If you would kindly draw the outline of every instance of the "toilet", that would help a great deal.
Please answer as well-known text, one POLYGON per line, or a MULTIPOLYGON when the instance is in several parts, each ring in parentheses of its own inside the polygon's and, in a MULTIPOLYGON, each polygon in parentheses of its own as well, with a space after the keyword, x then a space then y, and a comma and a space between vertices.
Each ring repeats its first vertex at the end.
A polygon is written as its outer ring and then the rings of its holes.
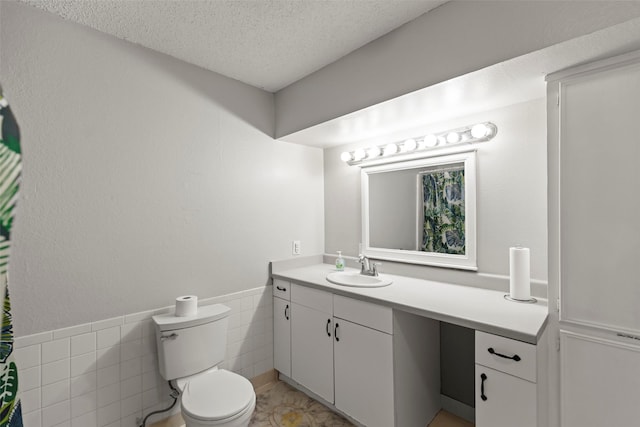
POLYGON ((173 381, 180 392, 182 415, 187 427, 203 427, 207 426, 230 427, 247 427, 255 408, 256 398, 252 384, 245 378, 235 373, 218 368, 225 356, 227 340, 227 325, 230 308, 221 304, 199 307, 196 316, 176 317, 173 313, 153 316, 155 327, 160 375, 167 381, 173 381))

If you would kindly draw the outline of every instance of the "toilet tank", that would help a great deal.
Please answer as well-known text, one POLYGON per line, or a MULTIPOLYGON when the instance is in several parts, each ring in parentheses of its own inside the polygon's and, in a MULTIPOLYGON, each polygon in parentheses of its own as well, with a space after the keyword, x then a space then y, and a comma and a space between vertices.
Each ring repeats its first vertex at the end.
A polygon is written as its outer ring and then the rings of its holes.
POLYGON ((153 316, 158 354, 158 360, 160 373, 165 380, 171 380, 192 375, 215 366, 222 362, 225 356, 227 340, 227 325, 230 308, 221 304, 212 305, 199 307, 196 315, 187 317, 176 317, 173 313, 153 316))

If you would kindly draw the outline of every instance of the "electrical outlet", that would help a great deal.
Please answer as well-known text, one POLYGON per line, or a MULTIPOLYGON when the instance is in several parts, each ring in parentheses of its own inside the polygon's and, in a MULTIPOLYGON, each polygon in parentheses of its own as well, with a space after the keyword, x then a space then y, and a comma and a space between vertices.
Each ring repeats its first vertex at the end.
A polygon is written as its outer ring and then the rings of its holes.
POLYGON ((298 240, 294 240, 292 243, 292 254, 295 255, 300 255, 301 253, 301 242, 298 240))

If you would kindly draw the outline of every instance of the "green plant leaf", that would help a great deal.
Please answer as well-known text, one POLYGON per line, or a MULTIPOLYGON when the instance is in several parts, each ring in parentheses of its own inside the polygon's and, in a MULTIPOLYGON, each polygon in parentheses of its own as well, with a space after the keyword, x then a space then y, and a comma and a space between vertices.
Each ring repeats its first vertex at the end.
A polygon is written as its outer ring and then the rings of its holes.
POLYGON ((20 142, 20 135, 19 128, 10 107, 6 106, 7 107, 0 107, 0 143, 15 153, 19 154, 21 153, 20 142))
POLYGON ((2 321, 0 333, 0 362, 4 364, 13 351, 13 337, 12 322, 11 307, 8 289, 6 286, 2 317, 2 321))
POLYGON ((16 365, 14 362, 10 362, 3 366, 3 370, 0 374, 0 425, 6 425, 13 411, 16 401, 18 386, 18 373, 16 365))

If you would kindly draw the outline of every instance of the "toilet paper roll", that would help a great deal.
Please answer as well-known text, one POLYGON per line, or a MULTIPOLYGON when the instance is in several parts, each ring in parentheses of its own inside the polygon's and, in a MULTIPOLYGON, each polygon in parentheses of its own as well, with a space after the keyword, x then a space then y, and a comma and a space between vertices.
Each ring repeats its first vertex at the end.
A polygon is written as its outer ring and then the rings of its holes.
POLYGON ((530 300, 531 296, 530 291, 530 252, 529 248, 519 247, 512 247, 509 249, 510 261, 510 298, 523 301, 530 300))
POLYGON ((184 317, 195 316, 197 313, 197 305, 198 297, 194 295, 188 295, 184 296, 176 297, 175 310, 175 317, 184 317))

